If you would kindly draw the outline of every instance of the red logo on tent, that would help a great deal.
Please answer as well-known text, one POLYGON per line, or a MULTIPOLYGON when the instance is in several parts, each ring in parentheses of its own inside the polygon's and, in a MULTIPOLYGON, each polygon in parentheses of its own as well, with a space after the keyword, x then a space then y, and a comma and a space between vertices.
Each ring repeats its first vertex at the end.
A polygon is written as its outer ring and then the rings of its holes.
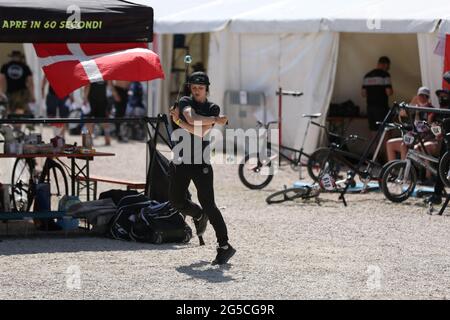
POLYGON ((88 43, 76 44, 47 43, 43 44, 34 44, 34 47, 44 72, 55 92, 60 98, 64 97, 75 90, 92 82, 111 80, 142 81, 146 81, 164 77, 164 73, 162 69, 158 55, 147 48, 145 43, 88 43))

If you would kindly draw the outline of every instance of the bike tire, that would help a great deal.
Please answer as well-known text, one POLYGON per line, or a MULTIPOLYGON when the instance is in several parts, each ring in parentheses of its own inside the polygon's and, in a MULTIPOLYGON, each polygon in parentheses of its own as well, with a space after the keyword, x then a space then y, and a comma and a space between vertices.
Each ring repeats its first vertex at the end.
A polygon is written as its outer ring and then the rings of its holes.
POLYGON ((34 159, 21 158, 17 158, 13 166, 11 181, 11 198, 13 206, 12 208, 14 212, 27 212, 30 210, 34 197, 34 184, 33 179, 35 167, 34 159))
POLYGON ((395 203, 399 203, 404 201, 408 199, 414 190, 417 182, 417 175, 415 167, 412 164, 409 174, 407 186, 406 188, 400 184, 401 190, 398 194, 394 194, 389 187, 391 183, 398 188, 400 183, 395 181, 399 178, 403 178, 401 176, 403 172, 406 167, 407 162, 403 160, 398 160, 389 165, 384 171, 381 183, 381 189, 386 198, 391 201, 395 203))
POLYGON ((329 158, 330 154, 330 149, 325 147, 321 148, 319 148, 310 155, 307 164, 307 170, 308 174, 314 182, 318 182, 319 181, 319 177, 325 161, 329 158))
POLYGON ((47 162, 45 167, 39 178, 39 183, 50 183, 50 195, 51 197, 50 202, 52 207, 51 210, 56 210, 60 198, 65 195, 69 195, 68 180, 64 168, 58 163, 52 160, 47 162))
POLYGON ((271 160, 263 164, 260 159, 259 155, 254 155, 246 154, 242 162, 238 168, 238 174, 241 182, 248 188, 254 190, 258 190, 262 189, 268 185, 272 181, 273 177, 273 165, 271 160), (263 176, 260 183, 255 183, 249 180, 249 179, 246 175, 247 172, 250 172, 251 175, 257 175, 262 176, 261 171, 265 168, 263 167, 267 167, 269 174, 263 176), (257 158, 257 163, 254 168, 250 162, 252 158, 257 158), (247 167, 253 167, 250 169, 247 167))
POLYGON ((378 179, 380 181, 382 180, 384 173, 389 166, 398 161, 398 159, 396 160, 391 160, 385 163, 381 168, 381 169, 378 179))
POLYGON ((298 198, 306 198, 309 194, 311 189, 309 187, 305 186, 303 187, 295 187, 289 188, 279 191, 276 192, 270 195, 266 198, 266 202, 269 204, 276 204, 281 203, 287 201, 292 201, 298 198))
POLYGON ((439 173, 439 177, 446 187, 450 187, 450 177, 448 177, 450 166, 450 153, 448 150, 442 157, 439 162, 439 167, 438 169, 439 173))

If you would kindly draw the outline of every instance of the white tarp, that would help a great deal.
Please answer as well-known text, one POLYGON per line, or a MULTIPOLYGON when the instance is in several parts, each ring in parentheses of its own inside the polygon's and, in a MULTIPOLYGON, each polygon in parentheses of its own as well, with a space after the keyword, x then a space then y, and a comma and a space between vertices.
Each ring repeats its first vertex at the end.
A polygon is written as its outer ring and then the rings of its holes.
POLYGON ((405 33, 430 32, 434 31, 439 21, 450 12, 450 2, 446 0, 430 0, 425 5, 420 1, 400 0, 348 0, 344 1, 324 0, 314 2, 308 1, 288 0, 286 1, 274 1, 273 5, 249 12, 244 13, 238 17, 234 18, 231 23, 231 30, 237 32, 260 32, 264 33, 293 32, 312 32, 322 30, 326 31, 347 32, 405 33))
POLYGON ((344 1, 328 0, 313 1, 301 0, 168 0, 162 1, 134 0, 134 2, 151 6, 154 10, 154 32, 159 33, 191 33, 220 31, 230 23, 232 32, 253 33, 300 33, 324 31, 351 32, 402 33, 420 33, 433 32, 441 19, 449 17, 450 9, 450 0, 430 0, 425 3, 417 0, 348 0, 344 1))
POLYGON ((450 34, 450 10, 447 9, 445 13, 446 13, 445 17, 441 22, 439 30, 440 35, 441 34, 450 34))
POLYGON ((425 34, 421 33, 417 35, 419 48, 420 66, 422 77, 422 84, 428 87, 432 93, 432 101, 434 106, 439 106, 435 91, 442 88, 442 80, 444 56, 443 46, 445 37, 439 36, 439 33, 425 34))
MULTIPOLYGON (((298 98, 288 97, 283 97, 283 143, 290 146, 300 147, 303 141, 306 121, 300 115, 304 113, 314 113, 321 112, 326 113, 330 101, 334 80, 338 47, 338 34, 329 32, 321 33, 312 33, 282 34, 278 35, 268 34, 235 34, 227 30, 211 34, 210 44, 209 71, 213 85, 211 87, 211 97, 219 104, 224 105, 224 90, 264 91, 266 95, 268 112, 278 118, 278 99, 275 93, 279 87, 289 90, 303 91, 304 95, 298 98)), ((305 146, 306 151, 313 151, 317 146, 319 133, 317 128, 313 128, 305 146)), ((230 126, 233 127, 233 123, 237 119, 230 119, 230 126)), ((325 115, 320 121, 324 121, 325 115)))

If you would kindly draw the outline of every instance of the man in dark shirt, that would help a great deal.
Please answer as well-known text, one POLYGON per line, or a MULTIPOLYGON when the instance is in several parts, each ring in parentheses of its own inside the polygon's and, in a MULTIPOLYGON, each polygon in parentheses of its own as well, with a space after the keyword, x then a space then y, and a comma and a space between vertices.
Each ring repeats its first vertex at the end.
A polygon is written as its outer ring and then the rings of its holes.
POLYGON ((362 91, 362 96, 366 98, 367 104, 367 113, 369 124, 370 131, 376 131, 378 128, 377 121, 383 121, 389 110, 389 98, 393 93, 390 74, 388 72, 390 65, 390 59, 385 56, 379 58, 378 63, 376 68, 365 75, 363 80, 362 91))
POLYGON ((1 67, 0 78, 0 93, 6 92, 9 100, 9 112, 15 113, 20 109, 25 113, 30 113, 28 103, 35 102, 32 73, 30 69, 23 61, 24 57, 20 51, 14 50, 9 56, 11 57, 11 61, 5 64, 1 67))
POLYGON ((169 198, 173 207, 179 210, 185 215, 192 216, 199 238, 205 232, 208 219, 215 230, 218 245, 216 258, 212 264, 225 264, 233 256, 236 251, 229 243, 227 229, 224 219, 214 200, 213 170, 208 157, 202 157, 207 154, 209 142, 205 137, 210 128, 216 123, 223 125, 227 122, 227 117, 218 115, 218 106, 207 100, 208 89, 210 84, 208 76, 203 72, 194 72, 189 79, 191 95, 183 97, 179 102, 178 107, 171 110, 171 116, 176 125, 183 130, 174 131, 183 138, 191 141, 179 141, 173 150, 175 158, 170 167, 170 175, 169 198), (201 207, 186 198, 186 193, 192 180, 197 190, 197 196, 201 207), (177 149, 184 152, 178 154, 177 149))
MULTIPOLYGON (((110 81, 101 81, 92 83, 84 87, 83 100, 83 105, 90 105, 90 117, 95 118, 108 118, 110 113, 108 105, 107 90, 112 85, 110 81)), ((104 133, 105 145, 110 147, 111 143, 110 132, 110 127, 109 123, 101 123, 104 133)), ((92 135, 94 133, 95 123, 90 123, 86 125, 86 127, 92 135)))

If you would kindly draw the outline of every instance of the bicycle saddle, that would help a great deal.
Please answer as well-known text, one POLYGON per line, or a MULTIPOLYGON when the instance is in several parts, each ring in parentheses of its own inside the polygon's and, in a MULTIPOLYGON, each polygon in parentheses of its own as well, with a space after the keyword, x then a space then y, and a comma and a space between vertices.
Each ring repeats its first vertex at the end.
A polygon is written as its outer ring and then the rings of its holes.
POLYGON ((302 117, 317 118, 321 117, 322 114, 321 113, 317 113, 315 114, 302 114, 302 117))

